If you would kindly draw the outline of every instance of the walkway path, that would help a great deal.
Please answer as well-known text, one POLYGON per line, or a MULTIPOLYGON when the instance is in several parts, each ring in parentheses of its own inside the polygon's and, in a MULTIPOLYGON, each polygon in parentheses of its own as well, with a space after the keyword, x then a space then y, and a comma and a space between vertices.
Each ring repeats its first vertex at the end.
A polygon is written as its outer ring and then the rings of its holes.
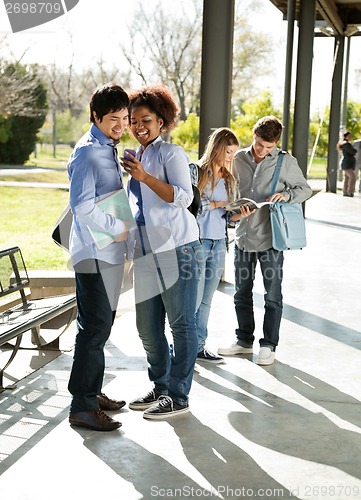
MULTIPOLYGON (((285 498, 348 500, 361 498, 361 335, 360 331, 361 221, 361 197, 348 198, 320 191, 306 205, 308 246, 304 250, 285 253, 284 312, 276 363, 268 368, 255 365, 257 346, 253 355, 226 358, 225 364, 216 366, 200 364, 194 378, 190 401, 191 413, 162 422, 146 421, 141 414, 125 408, 116 416, 124 424, 118 432, 102 433, 70 428, 67 421, 70 398, 66 388, 73 352, 68 351, 19 382, 16 390, 0 393, 0 492, 3 500, 49 500, 109 498, 123 500, 166 498, 280 499, 285 498)), ((121 296, 115 327, 107 345, 105 387, 106 394, 129 400, 146 392, 148 388, 147 368, 143 350, 136 331, 132 289, 121 296)), ((209 347, 213 350, 234 340, 232 248, 227 261, 226 280, 216 293, 210 319, 209 347)), ((261 335, 263 311, 263 287, 258 272, 255 285, 256 337, 261 335)), ((42 355, 34 350, 31 362, 35 367, 42 355)))

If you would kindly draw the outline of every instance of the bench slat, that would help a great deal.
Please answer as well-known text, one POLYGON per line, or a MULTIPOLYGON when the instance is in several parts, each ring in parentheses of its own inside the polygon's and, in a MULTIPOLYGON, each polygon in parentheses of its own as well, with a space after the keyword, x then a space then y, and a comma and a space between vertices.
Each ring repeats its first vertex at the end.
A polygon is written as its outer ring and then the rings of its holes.
POLYGON ((27 306, 18 306, 7 311, 0 320, 0 346, 25 332, 42 324, 56 317, 60 314, 76 306, 76 298, 74 294, 67 296, 62 296, 54 298, 47 298, 34 300, 28 302, 27 306), (13 324, 11 317, 12 313, 15 317, 13 324), (54 299, 51 301, 48 299, 54 299))

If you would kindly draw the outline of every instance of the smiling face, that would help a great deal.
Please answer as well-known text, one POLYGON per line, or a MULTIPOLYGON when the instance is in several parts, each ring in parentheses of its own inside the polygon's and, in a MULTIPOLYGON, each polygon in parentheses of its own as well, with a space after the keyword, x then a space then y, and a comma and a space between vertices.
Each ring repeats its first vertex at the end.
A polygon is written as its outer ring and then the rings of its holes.
POLYGON ((148 145, 152 142, 160 135, 163 124, 163 120, 156 115, 155 113, 151 112, 149 108, 145 106, 140 106, 132 109, 130 119, 130 128, 134 136, 138 141, 145 149, 148 145))
POLYGON ((123 133, 129 125, 129 113, 127 108, 117 111, 111 112, 103 116, 101 120, 97 117, 95 111, 93 115, 94 117, 94 122, 97 127, 108 137, 114 142, 118 141, 123 133))
POLYGON ((252 146, 253 153, 255 157, 256 161, 260 161, 264 159, 266 155, 270 153, 272 151, 276 144, 276 142, 268 142, 264 140, 260 137, 254 134, 254 138, 252 146))

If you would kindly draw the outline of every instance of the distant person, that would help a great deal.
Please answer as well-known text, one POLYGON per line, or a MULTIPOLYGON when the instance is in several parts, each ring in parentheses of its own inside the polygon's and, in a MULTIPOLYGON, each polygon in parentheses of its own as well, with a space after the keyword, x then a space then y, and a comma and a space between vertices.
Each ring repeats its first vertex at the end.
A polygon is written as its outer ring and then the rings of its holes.
POLYGON ((116 146, 122 134, 129 124, 129 101, 127 93, 118 85, 110 83, 101 86, 95 91, 90 100, 90 129, 77 143, 68 161, 68 173, 70 181, 70 204, 73 215, 73 223, 70 238, 70 255, 75 272, 77 307, 77 330, 73 362, 68 387, 72 397, 69 419, 71 425, 84 427, 98 431, 111 431, 120 427, 121 423, 108 416, 103 410, 117 410, 125 406, 125 401, 112 400, 101 392, 105 367, 104 346, 109 337, 115 316, 123 275, 125 248, 125 240, 129 234, 127 226, 124 222, 101 210, 95 203, 102 197, 123 187, 123 178, 117 154, 116 146), (114 242, 102 250, 98 249, 88 228, 107 232, 114 236, 114 242))
POLYGON ((239 147, 238 139, 229 128, 218 128, 210 135, 203 156, 194 164, 190 164, 192 183, 197 185, 200 191, 201 199, 201 207, 197 216, 202 246, 202 256, 203 266, 201 279, 199 284, 198 297, 199 307, 197 311, 196 318, 198 341, 198 349, 197 360, 212 363, 223 363, 223 358, 212 353, 205 345, 208 335, 208 323, 211 307, 212 298, 218 286, 224 270, 228 236, 227 229, 229 213, 223 207, 233 201, 234 185, 234 179, 231 170, 234 155, 239 147))
POLYGON ((356 163, 355 164, 355 177, 357 181, 357 178, 358 172, 360 172, 359 187, 359 193, 361 193, 361 139, 358 139, 353 142, 353 147, 357 150, 355 158, 356 163))
POLYGON ((122 158, 125 170, 131 176, 128 182, 129 198, 134 210, 137 226, 134 259, 134 285, 136 304, 136 324, 148 360, 148 375, 153 387, 149 392, 129 403, 129 408, 133 410, 144 410, 143 417, 147 419, 160 419, 189 412, 189 397, 198 347, 195 319, 197 291, 200 274, 200 252, 199 229, 195 218, 187 208, 191 204, 193 196, 188 157, 182 147, 164 141, 161 135, 175 128, 179 109, 170 90, 162 85, 145 87, 130 94, 130 126, 132 133, 140 144, 135 157, 131 154, 130 159, 122 158), (172 348, 170 349, 165 330, 166 318, 169 324, 172 337, 172 348))
MULTIPOLYGON (((253 302, 253 288, 257 263, 259 262, 265 290, 264 307, 263 334, 259 340, 260 348, 256 362, 260 365, 271 365, 275 359, 275 351, 279 341, 279 332, 283 307, 282 286, 284 256, 282 251, 278 251, 272 248, 272 237, 269 208, 267 205, 253 211, 248 215, 243 206, 235 229, 235 289, 234 302, 238 325, 235 332, 236 340, 231 346, 217 349, 220 355, 235 355, 253 353, 255 324, 253 302)), ((276 146, 282 132, 283 125, 275 116, 265 116, 258 121, 253 128, 253 140, 252 145, 237 152, 234 159, 233 172, 236 182, 236 196, 251 198, 257 202, 268 201, 284 201, 290 203, 303 202, 312 195, 312 190, 306 181, 296 159, 287 152, 284 157, 275 193, 270 195, 271 184, 280 150, 276 146)))
POLYGON ((352 138, 352 134, 349 132, 345 132, 342 139, 337 143, 337 150, 342 153, 341 168, 343 171, 344 175, 343 192, 343 196, 349 197, 353 197, 354 195, 356 180, 355 168, 356 164, 356 160, 355 158, 357 151, 350 142, 352 138))

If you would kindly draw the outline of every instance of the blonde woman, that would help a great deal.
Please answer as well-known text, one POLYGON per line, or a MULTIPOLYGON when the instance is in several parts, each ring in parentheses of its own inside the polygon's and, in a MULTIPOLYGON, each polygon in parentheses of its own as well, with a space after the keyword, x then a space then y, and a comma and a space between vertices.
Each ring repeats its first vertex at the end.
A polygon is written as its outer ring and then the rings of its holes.
POLYGON ((217 288, 224 270, 228 235, 227 237, 228 212, 223 208, 233 199, 234 179, 231 170, 234 155, 239 147, 238 139, 229 128, 224 127, 216 129, 210 136, 203 155, 196 163, 190 165, 192 182, 198 185, 201 196, 201 206, 197 218, 202 246, 203 262, 202 276, 198 287, 198 299, 199 307, 196 314, 196 319, 198 342, 198 349, 197 360, 214 363, 223 363, 223 358, 212 353, 205 346, 208 335, 208 322, 213 295, 217 288))

